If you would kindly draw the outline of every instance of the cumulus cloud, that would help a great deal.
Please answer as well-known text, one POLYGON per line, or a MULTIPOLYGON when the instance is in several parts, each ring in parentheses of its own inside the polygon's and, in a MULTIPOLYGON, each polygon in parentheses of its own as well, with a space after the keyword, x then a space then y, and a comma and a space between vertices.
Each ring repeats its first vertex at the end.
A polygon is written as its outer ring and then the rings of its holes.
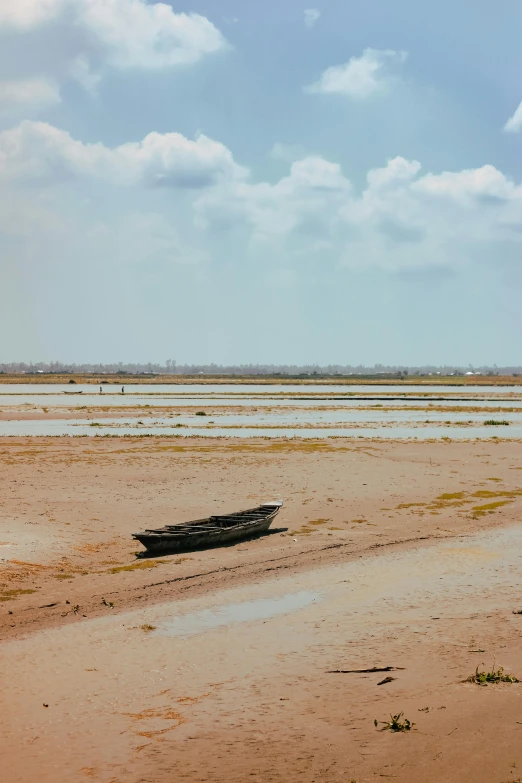
POLYGON ((200 188, 214 184, 224 179, 241 179, 247 172, 235 162, 231 153, 225 146, 203 135, 191 140, 178 133, 150 133, 141 142, 130 142, 111 149, 102 143, 86 144, 74 139, 66 132, 43 122, 24 121, 18 127, 0 133, 0 177, 9 180, 35 181, 42 180, 50 182, 81 177, 105 181, 120 185, 143 184, 154 186, 185 188, 200 188))
POLYGON ((514 133, 522 131, 522 101, 515 111, 513 115, 509 118, 504 127, 504 131, 514 133))
POLYGON ((13 129, 0 133, 0 177, 6 193, 13 182, 19 191, 26 184, 79 183, 83 180, 120 187, 159 187, 177 189, 177 204, 182 206, 185 223, 191 213, 202 245, 215 248, 221 240, 241 254, 257 253, 257 257, 310 258, 356 268, 379 267, 396 271, 453 268, 482 259, 522 258, 522 187, 491 165, 458 171, 423 172, 419 161, 397 157, 368 172, 363 189, 356 189, 337 163, 314 154, 292 161, 287 175, 275 182, 253 181, 247 170, 236 163, 228 147, 201 134, 192 141, 179 133, 149 133, 143 140, 110 147, 100 143, 89 145, 46 123, 26 121, 13 129))
POLYGON ((163 3, 148 3, 143 0, 0 0, 0 26, 15 28, 25 31, 56 19, 66 18, 86 33, 96 47, 100 47, 109 63, 118 68, 161 68, 194 63, 202 57, 224 48, 227 44, 221 33, 206 17, 193 13, 175 13, 170 5, 163 3))
POLYGON ((304 21, 307 28, 311 29, 315 25, 319 18, 320 18, 321 14, 319 10, 314 8, 304 10, 304 21))
POLYGON ((34 78, 36 79, 27 79, 0 81, 0 113, 6 113, 22 111, 37 111, 59 103, 61 99, 58 86, 50 80, 34 78))
POLYGON ((340 166, 317 156, 311 156, 292 163, 289 174, 273 185, 265 182, 251 183, 247 181, 225 183, 223 188, 218 187, 202 194, 195 203, 196 217, 199 224, 206 228, 235 228, 245 222, 253 232, 253 240, 288 237, 299 232, 309 233, 309 227, 313 225, 317 232, 327 235, 333 222, 338 221, 338 211, 347 198, 352 186, 348 179, 342 174, 340 166))
POLYGON ((194 63, 203 56, 217 51, 225 46, 224 38, 217 28, 205 17, 197 14, 175 13, 170 5, 162 3, 148 4, 140 0, 76 0, 81 4, 78 19, 79 24, 89 30, 106 49, 109 61, 117 67, 161 68, 177 65, 194 63))
POLYGON ((368 171, 366 188, 357 193, 338 165, 318 157, 309 157, 292 164, 289 175, 274 184, 243 181, 229 182, 199 194, 195 203, 198 224, 208 230, 235 231, 242 225, 248 227, 249 243, 275 244, 286 253, 309 255, 315 251, 342 264, 360 268, 375 266, 396 270, 453 267, 473 261, 494 243, 500 248, 522 244, 522 235, 518 228, 522 220, 522 188, 492 166, 463 171, 421 174, 421 163, 398 157, 389 161, 386 166, 368 171))
POLYGON ((352 57, 347 63, 327 68, 316 82, 305 88, 306 92, 329 94, 341 94, 356 98, 366 98, 383 90, 388 85, 393 74, 405 60, 408 55, 404 52, 399 52, 392 50, 378 50, 367 48, 360 57, 352 57))
POLYGON ((47 22, 58 15, 65 6, 68 0, 0 0, 0 26, 22 29, 28 29, 47 22))
POLYGON ((508 200, 521 197, 521 189, 493 166, 488 164, 476 169, 470 169, 457 172, 444 172, 437 175, 429 173, 416 183, 415 189, 420 192, 462 202, 469 202, 475 200, 508 200))

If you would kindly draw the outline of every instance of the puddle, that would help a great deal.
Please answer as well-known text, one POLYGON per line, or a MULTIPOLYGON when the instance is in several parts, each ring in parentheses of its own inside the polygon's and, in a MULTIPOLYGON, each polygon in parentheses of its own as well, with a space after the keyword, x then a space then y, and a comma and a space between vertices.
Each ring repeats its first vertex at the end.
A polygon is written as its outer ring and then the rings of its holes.
POLYGON ((187 614, 180 615, 166 621, 155 631, 154 635, 181 637, 186 637, 223 626, 228 626, 232 624, 267 619, 297 611, 320 599, 320 595, 314 592, 303 591, 292 594, 288 594, 281 597, 252 600, 224 606, 211 610, 202 610, 187 614))

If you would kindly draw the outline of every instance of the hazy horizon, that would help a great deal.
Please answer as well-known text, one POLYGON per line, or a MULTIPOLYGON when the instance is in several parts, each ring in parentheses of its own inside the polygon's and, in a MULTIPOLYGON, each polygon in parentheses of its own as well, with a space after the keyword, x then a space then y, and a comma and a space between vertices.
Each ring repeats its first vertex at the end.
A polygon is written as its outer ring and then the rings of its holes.
POLYGON ((171 375, 191 375, 198 374, 267 376, 274 375, 311 375, 376 376, 380 374, 387 375, 422 375, 461 376, 469 374, 501 376, 518 375, 522 374, 522 366, 472 365, 463 366, 426 364, 421 366, 391 365, 357 366, 333 364, 329 365, 261 364, 230 365, 204 364, 179 364, 175 361, 169 359, 165 364, 145 363, 109 363, 105 364, 45 362, 27 363, 0 363, 0 374, 35 374, 39 373, 54 374, 84 373, 88 374, 171 375))
POLYGON ((520 360, 522 257, 522 53, 522 6, 515 0, 496 5, 468 0, 427 6, 410 1, 357 3, 350 0, 246 4, 237 0, 156 3, 151 0, 0 0, 0 264, 2 288, 0 363, 60 360, 109 363, 114 359, 161 363, 170 355, 181 364, 314 364, 423 366, 426 361, 454 366, 517 366, 520 360))

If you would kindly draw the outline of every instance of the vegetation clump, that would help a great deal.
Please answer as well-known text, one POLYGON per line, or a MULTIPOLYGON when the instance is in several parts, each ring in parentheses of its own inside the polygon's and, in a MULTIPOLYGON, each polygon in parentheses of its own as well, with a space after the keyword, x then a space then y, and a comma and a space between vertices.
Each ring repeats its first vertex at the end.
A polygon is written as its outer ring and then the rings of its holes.
POLYGON ((486 686, 489 684, 497 684, 501 682, 512 683, 518 683, 519 681, 516 677, 504 673, 503 666, 496 670, 493 666, 491 671, 479 671, 478 666, 477 667, 475 673, 467 678, 466 682, 471 682, 482 686, 486 686))
POLYGON ((405 713, 401 712, 395 715, 390 715, 390 721, 382 721, 374 720, 374 724, 377 728, 380 722, 384 725, 381 731, 389 730, 393 732, 403 732, 410 731, 415 724, 406 718, 403 717, 405 713))
POLYGON ((497 509, 507 504, 511 501, 506 500, 504 501, 498 501, 487 504, 479 505, 472 507, 473 516, 476 518, 483 516, 488 513, 493 513, 497 509))
POLYGON ((37 591, 33 589, 10 589, 12 590, 7 590, 0 592, 0 601, 4 601, 3 602, 11 600, 21 595, 25 595, 32 594, 37 591))
POLYGON ((501 420, 489 419, 484 422, 485 426, 507 426, 509 425, 509 421, 505 420, 501 420))

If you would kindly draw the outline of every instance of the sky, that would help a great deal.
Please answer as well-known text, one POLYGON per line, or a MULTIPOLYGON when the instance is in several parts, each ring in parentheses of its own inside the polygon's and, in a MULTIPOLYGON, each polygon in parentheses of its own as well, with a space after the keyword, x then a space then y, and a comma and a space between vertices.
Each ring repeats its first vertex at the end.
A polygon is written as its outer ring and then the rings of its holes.
POLYGON ((519 0, 442 0, 432 5, 412 0, 318 0, 309 4, 292 0, 209 0, 161 3, 133 0, 0 0, 0 361, 126 362, 231 363, 452 364, 520 364, 522 325, 522 6, 519 0))

